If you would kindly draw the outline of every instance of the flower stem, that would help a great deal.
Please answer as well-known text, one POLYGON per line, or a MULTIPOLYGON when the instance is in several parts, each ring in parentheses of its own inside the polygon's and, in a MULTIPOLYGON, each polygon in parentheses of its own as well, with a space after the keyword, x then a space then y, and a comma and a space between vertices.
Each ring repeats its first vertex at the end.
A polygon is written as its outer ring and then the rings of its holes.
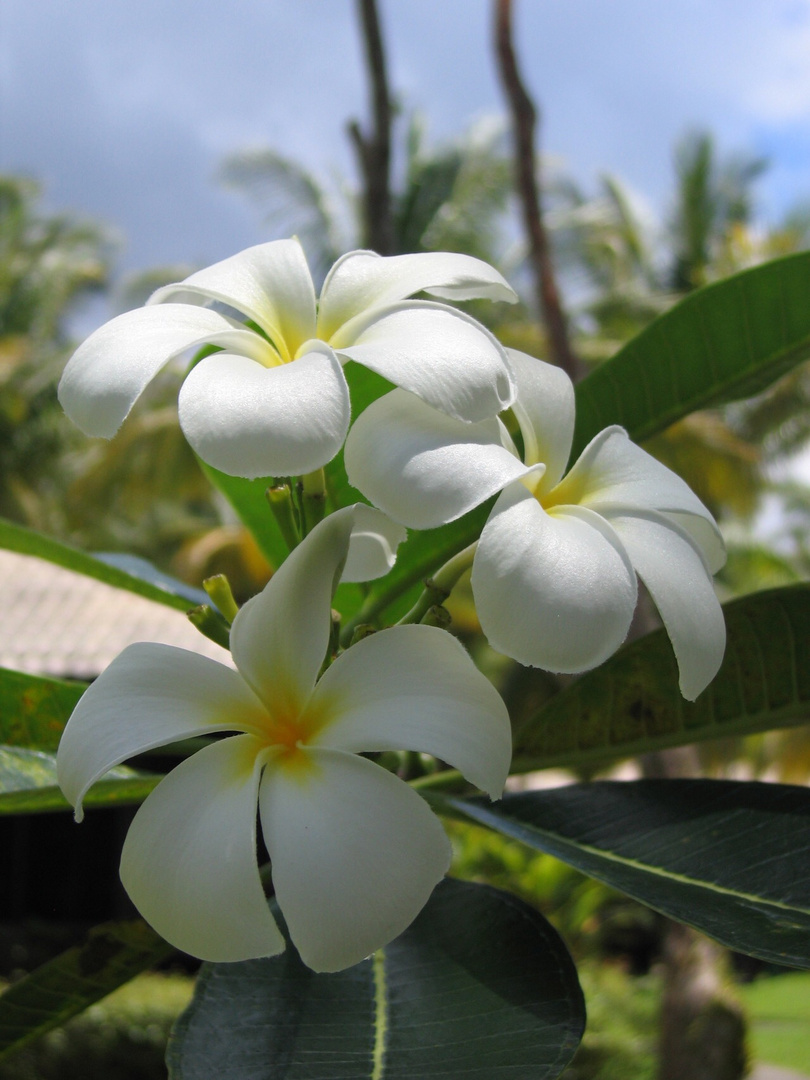
POLYGON ((326 487, 324 470, 321 468, 300 478, 298 486, 302 511, 302 532, 305 537, 324 518, 326 505, 326 487))
POLYGON ((397 625, 422 622, 434 607, 440 607, 450 594, 464 572, 471 566, 477 545, 476 541, 455 555, 430 578, 426 579, 424 590, 411 610, 398 621, 397 625))
POLYGON ((203 580, 203 586, 206 592, 226 621, 231 625, 239 609, 233 595, 230 584, 225 574, 217 574, 203 580))
MULTIPOLYGON (((374 626, 379 615, 395 600, 418 580, 417 574, 404 577, 394 582, 392 586, 380 592, 371 594, 361 609, 345 623, 341 635, 341 641, 345 648, 351 642, 355 630, 360 624, 367 623, 374 626)), ((477 541, 453 555, 437 573, 429 581, 439 585, 439 591, 431 593, 432 599, 424 605, 424 614, 434 605, 446 599, 463 571, 471 564, 477 542, 477 541), (460 560, 461 565, 457 572, 456 567, 460 560)), ((425 597, 420 597, 419 605, 425 597)), ((400 622, 406 621, 407 617, 400 622)))
POLYGON ((290 552, 297 546, 301 539, 298 526, 289 482, 280 482, 266 489, 266 497, 279 529, 279 530, 290 552))

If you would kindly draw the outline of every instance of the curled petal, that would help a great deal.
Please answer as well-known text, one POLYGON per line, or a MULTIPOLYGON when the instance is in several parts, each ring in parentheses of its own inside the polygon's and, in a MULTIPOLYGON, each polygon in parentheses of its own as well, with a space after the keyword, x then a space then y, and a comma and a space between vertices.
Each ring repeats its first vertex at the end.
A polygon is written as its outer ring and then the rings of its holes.
MULTIPOLYGON (((347 556, 355 520, 355 506, 336 511, 318 524, 300 545, 293 550, 262 592, 247 602, 236 615, 230 631, 230 646, 237 668, 263 701, 273 710, 289 710, 298 715, 308 700, 325 657, 331 626, 331 601, 347 556)), ((362 518, 362 525, 367 531, 371 523, 369 516, 380 513, 369 508, 362 518)))
POLYGON ((256 805, 262 761, 260 740, 245 734, 212 744, 181 763, 160 782, 138 811, 127 834, 121 857, 121 879, 133 903, 158 933, 182 951, 211 962, 229 962, 278 954, 286 946, 265 899, 256 862, 256 805))
POLYGON ((345 565, 340 580, 347 582, 360 582, 374 580, 385 575, 395 564, 397 547, 406 539, 406 530, 379 511, 361 504, 356 504, 354 511, 354 524, 345 565))
POLYGON ((724 617, 702 554, 692 538, 662 515, 650 513, 630 516, 611 516, 610 521, 628 552, 634 567, 650 592, 669 635, 679 665, 681 694, 689 700, 694 700, 716 675, 724 655, 726 636, 724 617))
POLYGON ((709 511, 680 477, 632 442, 623 429, 615 426, 604 430, 591 441, 563 481, 555 489, 553 497, 556 503, 573 503, 590 508, 600 514, 632 513, 636 510, 656 510, 669 516, 690 533, 701 548, 713 573, 725 563, 725 549, 721 534, 709 511))
POLYGON ((400 779, 366 759, 332 750, 314 749, 300 752, 306 761, 286 766, 271 762, 261 784, 259 801, 262 832, 271 859, 274 889, 292 938, 305 964, 317 971, 335 971, 354 965, 401 933, 417 915, 450 864, 451 849, 441 825, 421 798, 400 779))
POLYGON ((244 352, 262 341, 256 334, 241 328, 231 320, 214 311, 180 304, 173 304, 159 309, 142 308, 122 314, 105 324, 88 337, 69 360, 59 384, 59 400, 67 415, 85 434, 109 438, 113 436, 148 383, 173 358, 193 348, 212 342, 244 352))
POLYGON ((302 248, 296 239, 274 241, 252 247, 193 274, 182 282, 166 286, 156 291, 149 300, 149 304, 162 304, 168 301, 189 304, 202 304, 215 300, 238 310, 261 326, 275 344, 284 361, 292 360, 299 346, 315 336, 316 301, 313 284, 302 248))
POLYGON ((417 395, 434 407, 464 421, 479 421, 493 416, 510 405, 515 397, 514 381, 505 352, 492 335, 470 317, 447 306, 426 301, 407 301, 382 309, 375 309, 356 318, 339 330, 329 343, 345 358, 351 359, 375 371, 393 383, 417 395))
POLYGON ((520 425, 524 441, 524 460, 527 465, 542 463, 547 467, 538 491, 546 491, 556 485, 564 473, 569 457, 574 434, 575 408, 574 388, 570 378, 561 368, 510 348, 507 353, 517 383, 517 397, 512 407, 520 425))
POLYGON ((138 642, 126 648, 92 684, 79 701, 62 735, 57 758, 59 784, 69 802, 75 807, 77 821, 82 819, 81 801, 91 785, 113 767, 138 754, 171 742, 216 731, 235 730, 261 730, 266 718, 265 710, 236 672, 213 660, 172 646, 138 642))
POLYGON ((496 418, 472 424, 459 421, 431 407, 406 391, 396 390, 373 402, 357 419, 348 436, 345 451, 345 462, 350 483, 397 521, 418 529, 433 528, 456 519, 529 471, 521 463, 501 422, 496 418))
POLYGON ((511 729, 507 709, 494 687, 477 669, 459 642, 441 629, 406 624, 363 639, 338 658, 324 674, 313 693, 312 706, 327 703, 334 719, 317 733, 317 746, 356 752, 407 750, 429 753, 451 764, 493 798, 500 798, 511 761, 511 729))
POLYGON ((451 253, 421 253, 382 257, 373 252, 360 250, 348 253, 336 262, 327 276, 321 294, 318 318, 318 335, 327 342, 338 328, 360 313, 373 307, 386 306, 423 291, 451 300, 482 298, 513 303, 518 299, 515 292, 495 269, 486 263, 470 256, 451 253))
POLYGON ((292 363, 266 368, 242 356, 220 353, 207 357, 192 369, 181 388, 179 399, 180 423, 189 442, 203 460, 227 474, 246 477, 296 475, 319 469, 338 453, 348 429, 350 413, 349 390, 337 359, 328 347, 313 342, 312 350, 292 363))
POLYGON ((609 524, 589 510, 566 506, 548 514, 536 499, 518 482, 505 490, 496 503, 481 535, 472 570, 472 587, 483 632, 493 647, 522 663, 556 672, 578 673, 600 664, 618 648, 627 634, 634 611, 637 589, 635 576, 626 552, 609 524))

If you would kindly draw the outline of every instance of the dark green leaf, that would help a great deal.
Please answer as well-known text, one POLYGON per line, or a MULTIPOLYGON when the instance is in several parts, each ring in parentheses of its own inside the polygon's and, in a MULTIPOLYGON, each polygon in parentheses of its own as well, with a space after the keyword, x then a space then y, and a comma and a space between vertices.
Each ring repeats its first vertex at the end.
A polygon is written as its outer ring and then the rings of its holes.
MULTIPOLYGON (((58 786, 55 755, 36 750, 0 745, 0 814, 18 814, 71 809, 58 786)), ((127 767, 121 766, 111 770, 105 777, 94 785, 84 800, 85 808, 118 806, 141 802, 159 782, 161 776, 137 772, 127 767)))
POLYGON ((53 750, 57 748, 64 726, 85 689, 86 684, 63 681, 0 668, 0 743, 11 746, 53 750))
POLYGON ((802 252, 752 268, 696 291, 653 322, 609 360, 601 365, 577 386, 577 416, 572 461, 596 433, 611 424, 623 425, 635 441, 643 441, 691 412, 756 394, 810 355, 810 253, 802 252))
POLYGON ((225 1076, 230 1080, 405 1080, 458 1077, 467 1080, 508 1080, 522 1075, 536 1080, 557 1077, 573 1055, 584 1028, 584 1006, 573 964, 557 933, 538 913, 513 896, 489 888, 446 879, 409 930, 375 956, 341 973, 317 975, 303 966, 292 948, 278 958, 204 967, 192 1005, 179 1022, 167 1056, 173 1080, 205 1080, 225 1076))
POLYGON ((37 557, 118 588, 124 589, 150 599, 185 612, 191 606, 187 598, 168 587, 169 578, 164 575, 161 586, 141 576, 137 576, 107 562, 32 530, 5 519, 0 519, 0 548, 37 557))
POLYGON ((140 920, 103 924, 92 929, 82 945, 72 948, 13 985, 0 998, 0 1057, 5 1057, 82 1011, 140 973, 170 956, 174 950, 140 920))
POLYGON ((679 691, 677 665, 666 632, 657 631, 628 645, 598 669, 583 676, 555 697, 516 734, 516 765, 521 771, 546 766, 574 766, 712 738, 743 735, 805 723, 810 719, 810 585, 801 584, 750 595, 724 605, 728 637, 724 660, 717 677, 695 702, 684 701, 679 691))
POLYGON ((653 780, 632 782, 600 782, 507 796, 499 803, 459 799, 447 800, 451 808, 467 817, 554 856, 680 922, 688 923, 733 949, 771 962, 810 968, 810 790, 784 785, 708 780, 653 780))

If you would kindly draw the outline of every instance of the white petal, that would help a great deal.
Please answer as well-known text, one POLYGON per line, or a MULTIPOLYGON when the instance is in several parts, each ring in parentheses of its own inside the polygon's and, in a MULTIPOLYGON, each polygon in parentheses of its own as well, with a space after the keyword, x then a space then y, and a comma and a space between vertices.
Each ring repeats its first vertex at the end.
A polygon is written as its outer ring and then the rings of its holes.
POLYGON ((632 566, 614 531, 598 514, 576 507, 558 508, 550 515, 519 482, 504 490, 483 529, 473 565, 472 586, 482 630, 493 647, 524 664, 559 672, 578 673, 600 664, 618 648, 628 632, 635 605, 637 586, 632 566))
POLYGON ((275 344, 285 361, 292 359, 301 344, 315 336, 316 301, 313 284, 302 248, 296 239, 269 242, 252 247, 191 275, 182 282, 166 286, 156 291, 149 300, 150 305, 164 302, 203 303, 213 300, 229 305, 246 315, 263 328, 275 344))
POLYGON ((355 518, 354 506, 339 510, 325 518, 288 557, 261 593, 249 600, 236 615, 230 631, 231 652, 239 671, 271 710, 282 710, 298 715, 307 701, 325 657, 331 628, 331 601, 346 559, 355 518))
POLYGON ((609 519, 627 550, 634 567, 646 585, 657 607, 671 640, 679 666, 681 694, 689 700, 694 700, 716 675, 722 661, 725 648, 726 632, 722 609, 715 593, 710 574, 699 550, 690 536, 662 516, 651 512, 629 516, 613 516, 609 519))
POLYGON ((457 420, 429 406, 413 395, 396 389, 372 403, 354 423, 345 444, 345 463, 350 483, 390 516, 412 528, 433 528, 456 519, 527 472, 514 451, 506 448, 511 441, 497 418, 472 424, 457 420))
POLYGON ((184 761, 165 777, 140 808, 131 825, 121 855, 121 880, 139 912, 162 937, 183 951, 206 961, 227 962, 277 955, 286 945, 269 909, 259 877, 256 859, 256 810, 263 744, 252 736, 237 736, 211 745, 184 761))
POLYGON ((308 770, 269 765, 261 785, 259 801, 262 830, 271 861, 276 896, 294 942, 305 964, 317 971, 335 971, 354 965, 404 931, 421 909, 450 864, 451 849, 441 825, 422 799, 402 781, 368 760, 335 750, 304 750, 310 765, 308 770))
POLYGON ((162 308, 141 308, 123 314, 105 324, 88 337, 68 361, 59 385, 59 400, 68 416, 85 434, 110 438, 118 429, 142 391, 163 366, 176 356, 207 343, 227 345, 242 353, 262 342, 256 333, 242 329, 231 320, 214 311, 173 303, 162 308))
POLYGON ((338 360, 328 347, 312 342, 313 351, 290 363, 268 368, 244 357, 221 353, 207 357, 192 369, 181 388, 179 399, 180 424, 190 444, 204 461, 228 474, 246 477, 298 475, 313 471, 330 461, 342 447, 350 420, 349 391, 338 360))
POLYGON ((58 780, 67 799, 76 809, 76 820, 82 820, 81 802, 88 788, 111 768, 131 757, 167 743, 216 731, 235 730, 261 730, 267 714, 238 673, 213 660, 172 646, 138 642, 126 648, 92 684, 79 701, 63 733, 58 752, 58 780))
POLYGON ((330 343, 343 357, 354 360, 387 378, 390 382, 414 393, 436 408, 465 421, 479 421, 494 415, 511 405, 515 395, 514 381, 504 350, 490 333, 468 316, 447 306, 426 301, 406 301, 359 317, 343 327, 330 343))
POLYGON ((604 430, 591 441, 563 481, 555 488, 554 499, 560 503, 574 503, 588 507, 599 513, 653 509, 670 516, 691 534, 702 549, 713 573, 725 563, 725 550, 721 534, 709 511, 680 477, 632 442, 622 428, 612 427, 604 430))
POLYGON ((518 299, 515 292, 493 267, 470 256, 451 253, 423 253, 382 257, 373 252, 360 250, 348 253, 335 263, 325 280, 320 299, 318 319, 318 335, 326 341, 346 322, 370 308, 390 304, 423 291, 448 299, 458 301, 480 297, 513 303, 518 299))
POLYGON ((524 461, 528 466, 540 462, 547 467, 539 490, 545 491, 556 485, 565 472, 573 440, 575 416, 575 401, 573 383, 563 369, 509 348, 507 353, 517 384, 517 397, 512 407, 520 425, 524 440, 524 461))
POLYGON ((313 708, 325 702, 334 718, 314 739, 318 746, 357 752, 408 750, 432 754, 460 770, 472 783, 499 799, 508 774, 511 757, 511 729, 507 709, 494 687, 477 669, 459 642, 441 629, 408 625, 388 629, 363 639, 338 658, 320 679, 312 698, 313 708))
POLYGON ((362 582, 376 579, 385 575, 395 564, 397 547, 406 539, 406 530, 379 511, 361 504, 356 504, 354 516, 354 526, 351 536, 348 553, 341 578, 345 582, 362 582))

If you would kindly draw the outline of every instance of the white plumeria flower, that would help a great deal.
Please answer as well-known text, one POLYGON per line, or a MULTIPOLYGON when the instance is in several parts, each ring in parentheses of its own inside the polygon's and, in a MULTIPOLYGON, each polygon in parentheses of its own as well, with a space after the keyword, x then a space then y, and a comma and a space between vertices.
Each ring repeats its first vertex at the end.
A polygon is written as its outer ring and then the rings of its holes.
POLYGON ((341 364, 351 359, 423 398, 433 406, 465 421, 478 421, 507 407, 514 398, 514 383, 505 353, 494 337, 472 318, 440 302, 406 299, 420 290, 444 299, 461 300, 478 297, 515 302, 516 294, 492 266, 461 254, 430 253, 383 257, 368 251, 354 251, 340 258, 329 271, 318 302, 301 245, 293 238, 255 246, 153 293, 147 306, 118 316, 89 336, 69 360, 59 385, 59 399, 68 416, 88 435, 112 437, 145 387, 172 358, 207 345, 222 350, 198 362, 186 376, 179 395, 180 424, 190 444, 204 461, 226 473, 246 477, 300 475, 316 470, 334 457, 343 444, 350 422, 350 399, 341 364), (210 307, 214 303, 242 314, 243 322, 210 307))
POLYGON ((451 521, 501 491, 480 537, 473 561, 472 587, 482 629, 493 647, 523 664, 574 674, 599 665, 619 647, 628 632, 637 597, 636 572, 646 584, 669 634, 679 666, 681 694, 693 701, 717 673, 725 649, 725 624, 711 577, 725 562, 725 547, 713 517, 682 479, 630 441, 622 427, 609 427, 596 436, 564 477, 574 432, 574 391, 568 376, 558 368, 512 350, 508 351, 519 389, 513 408, 524 443, 523 461, 499 418, 466 426, 432 409, 411 395, 397 389, 377 401, 358 419, 347 441, 345 458, 350 482, 394 519, 414 528, 431 528, 451 521))
POLYGON ((458 767, 469 780, 497 799, 503 790, 511 755, 510 725, 503 701, 453 637, 433 627, 404 625, 367 637, 346 651, 318 678, 328 648, 331 598, 348 552, 355 578, 379 573, 404 532, 369 506, 342 509, 324 520, 289 557, 261 594, 244 605, 231 626, 231 644, 236 671, 197 654, 160 644, 135 644, 127 648, 84 694, 66 727, 58 753, 59 782, 80 819, 85 791, 109 769, 133 756, 169 742, 219 731, 231 734, 184 760, 160 782, 138 811, 126 837, 121 860, 121 879, 139 911, 163 937, 180 949, 209 961, 231 961, 278 954, 285 943, 266 902, 256 862, 256 803, 278 903, 304 962, 317 971, 349 967, 392 939, 411 923, 450 864, 450 845, 438 820, 414 789, 359 752, 403 749, 430 753, 458 767))

